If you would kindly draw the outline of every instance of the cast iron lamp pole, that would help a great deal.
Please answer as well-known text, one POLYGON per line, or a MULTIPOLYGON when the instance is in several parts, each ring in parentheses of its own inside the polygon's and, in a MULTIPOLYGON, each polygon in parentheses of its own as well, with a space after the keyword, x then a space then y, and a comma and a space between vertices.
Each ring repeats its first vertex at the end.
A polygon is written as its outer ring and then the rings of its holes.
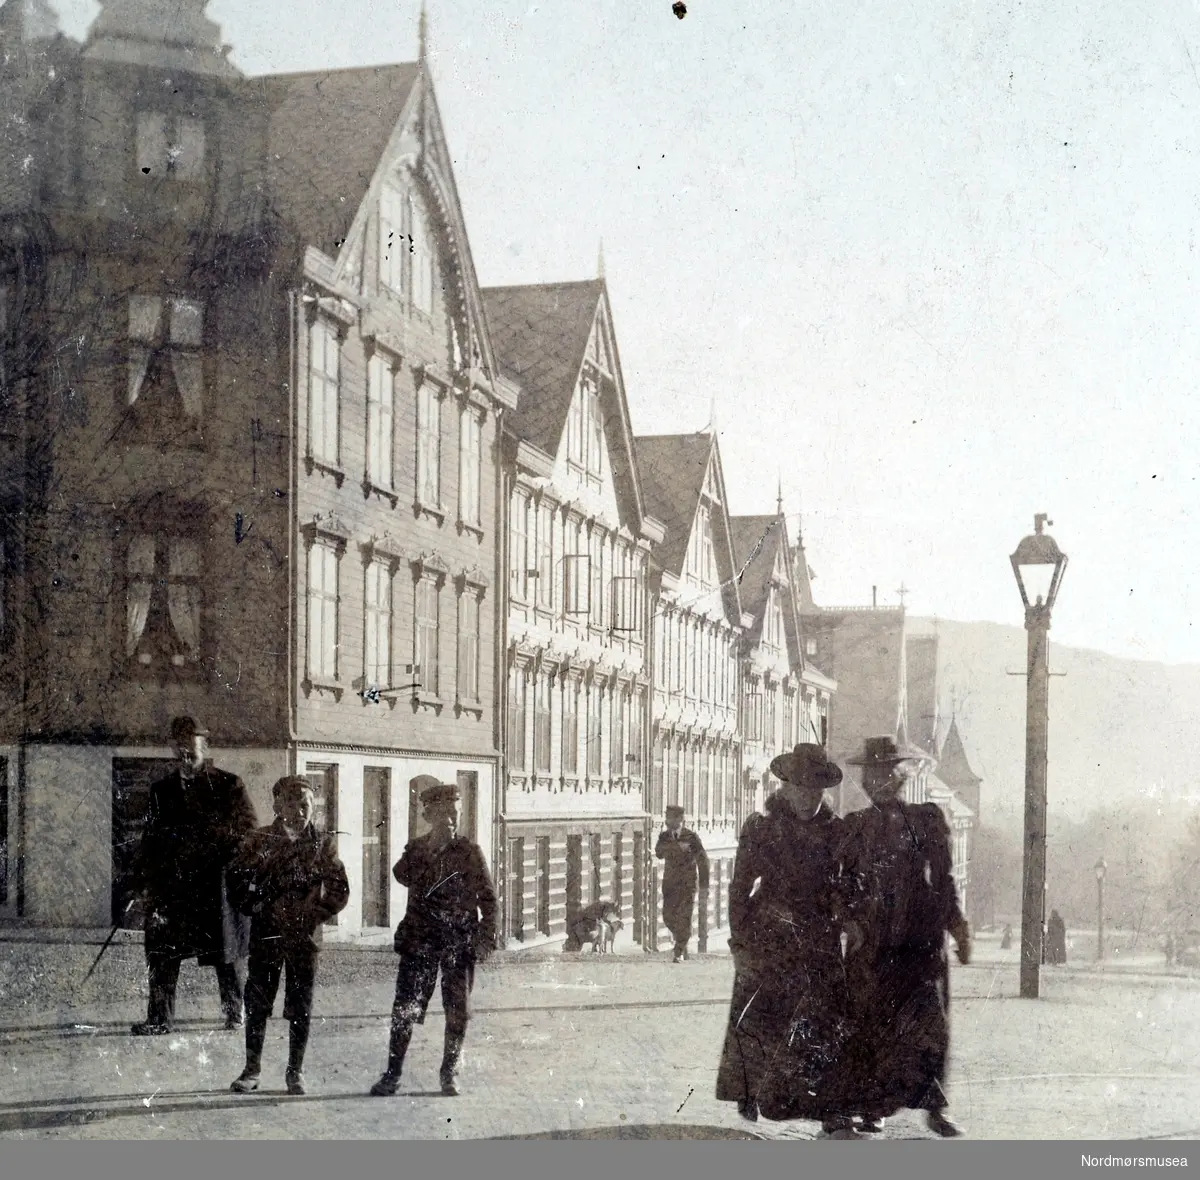
POLYGON ((1048 636, 1052 612, 1067 559, 1052 538, 1043 532, 1048 516, 1036 514, 1034 534, 1024 538, 1010 558, 1025 609, 1025 625, 1027 632, 1027 682, 1026 763, 1020 983, 1021 998, 1039 997, 1040 967, 1043 959, 1045 910, 1048 731, 1048 636))
POLYGON ((1105 860, 1101 857, 1094 867, 1098 890, 1098 927, 1097 960, 1103 960, 1104 954, 1104 884, 1107 868, 1105 860))

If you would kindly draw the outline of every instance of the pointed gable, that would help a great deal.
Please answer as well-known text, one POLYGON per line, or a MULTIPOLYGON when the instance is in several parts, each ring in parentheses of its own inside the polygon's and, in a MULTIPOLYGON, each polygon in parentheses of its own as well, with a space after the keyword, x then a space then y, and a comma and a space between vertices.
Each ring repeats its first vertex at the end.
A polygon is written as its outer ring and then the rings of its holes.
POLYGON ((693 548, 711 543, 715 573, 713 589, 720 589, 726 615, 734 626, 740 625, 742 606, 737 583, 719 449, 714 435, 702 433, 685 435, 639 436, 634 440, 647 513, 667 526, 664 539, 656 551, 659 567, 679 579, 685 575, 689 554, 697 551, 693 548), (699 535, 699 529, 708 526, 710 542, 699 535))
MULTIPOLYGON (((612 483, 622 520, 635 534, 641 531, 644 514, 642 490, 610 308, 603 279, 578 282, 484 289, 481 293, 496 361, 502 372, 522 388, 519 403, 508 419, 508 429, 517 438, 553 458, 561 455, 568 442, 569 419, 585 385, 595 393, 605 452, 600 467, 612 483)), ((589 430, 595 420, 583 414, 576 429, 589 430)))
POLYGON ((268 113, 267 180, 272 207, 303 243, 336 257, 368 192, 386 148, 413 92, 420 70, 415 62, 376 67, 265 76, 247 81, 248 100, 266 103, 268 113))

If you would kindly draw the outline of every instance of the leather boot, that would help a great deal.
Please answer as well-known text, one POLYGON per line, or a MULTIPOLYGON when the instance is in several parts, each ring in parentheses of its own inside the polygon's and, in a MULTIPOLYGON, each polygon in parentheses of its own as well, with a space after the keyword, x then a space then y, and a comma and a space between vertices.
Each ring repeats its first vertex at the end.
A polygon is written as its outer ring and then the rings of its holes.
POLYGON ((401 1076, 404 1059, 412 1036, 413 1027, 410 1022, 393 1023, 390 1037, 388 1063, 385 1072, 371 1088, 370 1093, 374 1096, 395 1096, 401 1076))
POLYGON ((445 1033, 444 1054, 440 1071, 440 1082, 443 1095, 456 1096, 460 1093, 458 1083, 458 1072, 466 1033, 447 1029, 445 1033))

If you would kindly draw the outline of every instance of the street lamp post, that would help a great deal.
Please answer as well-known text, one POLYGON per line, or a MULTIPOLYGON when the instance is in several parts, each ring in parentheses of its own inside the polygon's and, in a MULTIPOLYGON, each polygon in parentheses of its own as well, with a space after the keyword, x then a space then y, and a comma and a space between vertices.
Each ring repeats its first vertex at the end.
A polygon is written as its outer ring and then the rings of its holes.
POLYGON ((1051 536, 1043 532, 1048 516, 1035 514, 1035 533, 1024 538, 1010 558, 1024 607, 1027 647, 1026 767, 1020 982, 1021 998, 1037 998, 1043 953, 1046 876, 1046 833, 1048 734, 1048 635, 1052 613, 1067 560, 1051 536))
POLYGON ((1101 857, 1094 867, 1098 890, 1098 927, 1097 960, 1102 960, 1104 956, 1104 884, 1107 868, 1105 860, 1101 857))

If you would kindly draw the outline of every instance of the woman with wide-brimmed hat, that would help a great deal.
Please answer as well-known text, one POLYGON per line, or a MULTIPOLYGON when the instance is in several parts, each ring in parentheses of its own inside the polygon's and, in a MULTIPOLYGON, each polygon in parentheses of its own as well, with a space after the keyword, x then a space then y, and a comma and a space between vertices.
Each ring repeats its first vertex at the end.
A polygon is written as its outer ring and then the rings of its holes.
POLYGON ((825 1079, 835 1067, 846 1032, 844 979, 842 969, 838 855, 843 826, 824 800, 824 792, 840 783, 843 773, 817 744, 802 744, 771 762, 771 772, 781 780, 780 788, 766 800, 765 813, 750 816, 740 835, 729 899, 730 943, 736 968, 729 1022, 718 1073, 716 1097, 736 1104, 745 1118, 823 1120, 832 1129, 843 1123, 825 1097, 825 1079))
POLYGON ((947 931, 954 937, 960 962, 969 962, 969 930, 960 909, 953 877, 949 826, 936 803, 907 803, 898 798, 906 782, 932 759, 920 749, 899 745, 893 737, 867 738, 861 755, 847 761, 862 768, 862 787, 873 805, 845 817, 846 838, 842 851, 843 872, 852 884, 850 932, 846 962, 855 1032, 843 1055, 842 1082, 865 1131, 881 1130, 883 1119, 901 1108, 925 1110, 928 1127, 943 1138, 962 1133, 948 1117, 944 1084, 949 1043, 947 931))

